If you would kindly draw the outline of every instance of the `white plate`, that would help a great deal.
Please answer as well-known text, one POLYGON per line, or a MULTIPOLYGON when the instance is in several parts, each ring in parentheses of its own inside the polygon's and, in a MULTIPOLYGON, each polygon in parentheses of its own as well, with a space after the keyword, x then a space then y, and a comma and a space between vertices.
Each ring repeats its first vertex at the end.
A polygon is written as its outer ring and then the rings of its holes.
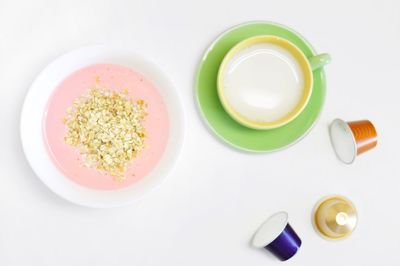
POLYGON ((22 109, 20 130, 23 149, 29 163, 36 174, 51 190, 63 198, 77 204, 90 207, 105 208, 125 205, 133 202, 161 183, 172 169, 179 155, 183 142, 185 125, 183 109, 179 97, 176 92, 173 85, 158 67, 128 50, 105 46, 93 46, 75 50, 58 58, 46 67, 37 77, 31 86, 26 96, 22 109), (42 125, 43 113, 52 92, 63 79, 73 72, 83 67, 98 63, 112 63, 126 66, 141 73, 155 84, 166 103, 170 122, 170 134, 166 149, 161 159, 153 170, 148 175, 129 187, 112 191, 95 190, 84 187, 75 183, 61 173, 53 163, 47 152, 42 134, 42 125))

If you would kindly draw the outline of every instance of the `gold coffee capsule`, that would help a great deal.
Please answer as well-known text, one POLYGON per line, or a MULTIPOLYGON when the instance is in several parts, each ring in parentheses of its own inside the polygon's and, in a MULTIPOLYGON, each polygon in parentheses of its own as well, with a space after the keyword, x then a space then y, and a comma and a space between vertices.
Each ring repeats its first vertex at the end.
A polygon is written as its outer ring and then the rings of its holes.
POLYGON ((349 236, 354 230, 357 224, 357 213, 355 207, 350 200, 342 196, 330 196, 323 199, 316 204, 313 215, 313 220, 314 226, 318 233, 325 238, 333 240, 337 240, 345 238, 349 236))

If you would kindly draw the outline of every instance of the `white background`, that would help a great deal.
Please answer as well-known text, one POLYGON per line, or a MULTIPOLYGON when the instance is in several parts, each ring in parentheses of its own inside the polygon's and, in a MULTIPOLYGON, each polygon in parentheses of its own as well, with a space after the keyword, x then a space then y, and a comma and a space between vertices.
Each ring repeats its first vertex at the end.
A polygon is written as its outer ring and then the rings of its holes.
POLYGON ((310 1, 271 1, 267 0, 225 1, 206 0, 200 1, 157 0, 135 1, 110 0, 82 1, 32 1, 0 0, 0 87, 2 95, 0 107, 1 131, 0 166, 0 265, 78 266, 127 265, 280 265, 269 253, 249 247, 250 238, 260 223, 272 213, 282 210, 289 212, 291 223, 303 240, 301 251, 285 265, 400 265, 400 215, 398 207, 400 200, 400 128, 399 124, 400 70, 400 1, 310 1), (33 174, 22 153, 19 137, 19 117, 23 99, 33 79, 44 66, 56 57, 74 48, 99 43, 110 43, 128 46, 156 63, 168 73, 182 97, 187 119, 187 133, 181 159, 165 184, 134 205, 110 210, 95 210, 72 205, 50 192, 33 174), (328 83, 326 103, 319 121, 308 136, 289 149, 271 154, 254 155, 233 150, 216 139, 202 123, 194 103, 193 81, 198 62, 208 45, 222 32, 231 26, 250 20, 272 20, 292 27, 306 37, 319 52, 329 52, 334 60, 326 69, 328 83), (367 118, 375 122, 379 135, 378 148, 358 158, 353 165, 347 166, 337 160, 330 146, 327 128, 330 121, 337 117, 349 120, 367 118), (325 241, 315 233, 311 224, 311 209, 320 198, 330 194, 343 194, 354 202, 359 212, 359 224, 352 237, 338 242, 325 241))

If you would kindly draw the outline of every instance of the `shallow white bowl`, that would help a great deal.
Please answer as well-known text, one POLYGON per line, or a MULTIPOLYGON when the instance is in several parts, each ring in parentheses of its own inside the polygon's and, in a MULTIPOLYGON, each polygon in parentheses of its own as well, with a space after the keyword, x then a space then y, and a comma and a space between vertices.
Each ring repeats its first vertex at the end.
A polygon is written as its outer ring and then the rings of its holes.
POLYGON ((175 164, 179 155, 183 142, 185 127, 183 109, 179 97, 170 81, 160 69, 152 63, 136 55, 131 51, 114 47, 99 45, 100 46, 85 47, 70 52, 58 58, 47 66, 35 79, 27 94, 22 108, 20 130, 22 144, 24 152, 29 163, 36 174, 49 189, 63 198, 76 204, 91 207, 102 208, 122 206, 133 202, 157 186, 164 180, 175 164), (170 123, 170 134, 166 149, 161 159, 154 169, 145 177, 127 188, 108 191, 90 189, 77 184, 61 173, 53 163, 47 152, 42 133, 42 124, 43 114, 50 96, 53 91, 62 80, 73 72, 83 67, 97 63, 112 63, 127 66, 141 73, 155 84, 163 98, 167 106, 170 123))

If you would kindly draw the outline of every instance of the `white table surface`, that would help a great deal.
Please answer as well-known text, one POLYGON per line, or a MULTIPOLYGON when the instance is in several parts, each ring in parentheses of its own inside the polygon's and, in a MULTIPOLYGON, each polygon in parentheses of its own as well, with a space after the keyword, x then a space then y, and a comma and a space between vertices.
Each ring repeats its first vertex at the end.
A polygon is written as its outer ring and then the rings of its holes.
POLYGON ((146 265, 277 265, 281 263, 266 252, 251 248, 248 242, 258 225, 273 212, 284 210, 289 213, 291 223, 303 240, 301 251, 285 265, 399 265, 400 213, 397 206, 400 201, 400 128, 399 123, 400 107, 400 1, 319 1, 315 0, 289 1, 250 0, 242 1, 194 1, 162 0, 130 1, 126 0, 68 1, 41 0, 35 1, 0 0, 0 69, 2 100, 0 107, 2 149, 0 153, 1 170, 0 189, 0 265, 8 266, 17 265, 59 266, 146 265), (109 43, 131 47, 163 68, 175 83, 182 97, 187 119, 187 132, 184 148, 179 163, 165 184, 136 204, 127 207, 105 210, 88 209, 70 204, 49 191, 32 172, 22 152, 19 137, 19 117, 23 99, 33 79, 44 66, 56 57, 74 48, 99 43, 109 43), (319 52, 329 52, 334 60, 326 69, 328 85, 326 102, 318 123, 307 137, 289 149, 271 154, 254 155, 233 150, 216 139, 202 123, 194 103, 193 81, 198 62, 208 45, 222 32, 231 26, 250 20, 269 20, 286 24, 303 34, 319 52), (375 123, 379 134, 378 148, 358 158, 352 166, 345 165, 337 160, 329 143, 327 124, 336 117, 351 120, 369 118, 375 123), (352 237, 338 242, 325 241, 315 233, 311 224, 311 211, 317 200, 328 194, 342 194, 354 201, 359 213, 359 224, 352 237))

